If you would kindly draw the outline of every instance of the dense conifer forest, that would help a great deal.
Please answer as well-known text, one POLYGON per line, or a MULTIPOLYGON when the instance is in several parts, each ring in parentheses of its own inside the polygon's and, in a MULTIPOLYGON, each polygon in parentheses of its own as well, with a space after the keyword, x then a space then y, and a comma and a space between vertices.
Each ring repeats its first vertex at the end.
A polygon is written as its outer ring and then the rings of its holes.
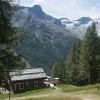
MULTIPOLYGON (((92 25, 88 27, 87 31, 85 35, 82 40, 78 39, 74 42, 71 50, 69 54, 69 55, 65 61, 64 60, 65 59, 61 60, 58 60, 54 65, 52 70, 54 78, 55 77, 59 77, 59 73, 61 77, 62 76, 64 77, 62 78, 61 79, 65 78, 64 79, 65 83, 70 84, 76 85, 78 86, 90 84, 95 84, 100 82, 100 38, 97 33, 96 28, 96 24, 94 23, 92 23, 92 25), (67 62, 66 63, 66 67, 65 67, 64 62, 67 62), (60 73, 61 72, 63 73, 60 73), (63 75, 64 73, 64 76, 63 75)), ((61 80, 62 82, 63 84, 63 80, 61 80)))

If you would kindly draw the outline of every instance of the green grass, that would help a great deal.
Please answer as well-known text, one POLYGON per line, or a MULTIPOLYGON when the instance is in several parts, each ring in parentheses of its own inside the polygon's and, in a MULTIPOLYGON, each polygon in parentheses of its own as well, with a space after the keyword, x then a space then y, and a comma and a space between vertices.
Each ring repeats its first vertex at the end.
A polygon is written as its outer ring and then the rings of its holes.
MULTIPOLYGON (((80 92, 84 95, 87 94, 93 94, 98 96, 99 98, 100 94, 100 90, 98 91, 97 87, 100 86, 100 84, 94 85, 83 86, 81 87, 70 85, 63 84, 56 87, 59 87, 56 89, 48 88, 36 90, 28 91, 23 93, 15 94, 11 93, 11 98, 15 98, 19 97, 17 98, 23 97, 21 98, 26 97, 28 98, 26 100, 82 100, 78 97, 72 96, 72 94, 77 93, 79 92, 77 91, 82 91, 80 92), (69 93, 68 94, 68 95, 65 94, 69 93)), ((7 94, 0 94, 0 100, 5 99, 6 99, 10 96, 7 94)), ((25 100, 25 99, 26 98, 22 99, 20 100, 25 100)))
POLYGON ((97 91, 93 94, 100 95, 100 89, 99 91, 97 91))
MULTIPOLYGON (((45 89, 41 89, 29 91, 22 93, 15 94, 11 93, 11 98, 14 97, 21 97, 34 95, 45 94, 53 91, 53 89, 51 88, 47 88, 45 89)), ((0 100, 4 99, 9 97, 9 94, 0 94, 0 100)))
POLYGON ((63 92, 75 92, 85 90, 97 88, 98 85, 100 88, 100 84, 93 85, 81 86, 80 87, 71 85, 70 85, 63 84, 57 87, 62 89, 60 90, 63 92))
POLYGON ((9 96, 8 94, 0 94, 0 100, 10 97, 9 96))
POLYGON ((82 99, 76 97, 72 98, 74 97, 62 96, 55 96, 53 97, 50 96, 46 97, 42 97, 36 98, 24 99, 21 100, 80 100, 82 99))

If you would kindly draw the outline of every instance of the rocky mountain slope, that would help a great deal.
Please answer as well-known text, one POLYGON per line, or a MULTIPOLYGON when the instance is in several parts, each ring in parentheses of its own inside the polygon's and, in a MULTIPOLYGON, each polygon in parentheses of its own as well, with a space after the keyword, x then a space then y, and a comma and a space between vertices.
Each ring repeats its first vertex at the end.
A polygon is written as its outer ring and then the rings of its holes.
POLYGON ((80 38, 82 38, 84 35, 86 31, 86 30, 89 26, 90 24, 91 26, 92 22, 95 22, 97 27, 98 34, 100 35, 100 18, 95 18, 93 19, 89 17, 83 17, 81 18, 77 19, 79 20, 72 20, 65 18, 61 18, 60 20, 66 29, 75 34, 80 38))
POLYGON ((73 34, 67 30, 65 28, 62 24, 62 23, 59 19, 53 18, 54 17, 48 15, 44 12, 43 12, 41 7, 38 5, 36 5, 32 7, 20 7, 20 9, 17 13, 13 18, 12 22, 14 26, 20 26, 25 28, 28 32, 26 39, 21 45, 22 46, 17 47, 17 51, 23 55, 29 62, 32 66, 33 67, 41 67, 43 68, 48 72, 46 73, 50 72, 52 66, 59 57, 66 57, 70 49, 73 42, 76 38, 76 35, 73 34))

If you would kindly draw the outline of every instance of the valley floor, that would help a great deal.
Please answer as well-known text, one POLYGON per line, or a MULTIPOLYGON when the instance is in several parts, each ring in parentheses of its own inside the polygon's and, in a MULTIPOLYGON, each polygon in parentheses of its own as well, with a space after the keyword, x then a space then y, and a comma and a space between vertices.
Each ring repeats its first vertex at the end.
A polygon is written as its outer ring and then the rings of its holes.
MULTIPOLYGON (((60 86, 59 86, 55 89, 50 89, 52 88, 38 90, 26 92, 26 93, 15 94, 11 94, 11 100, 100 100, 100 90, 98 90, 96 85, 92 86, 78 87, 73 86, 69 85, 62 85, 60 86)), ((0 95, 0 100, 8 100, 8 95, 0 95)))

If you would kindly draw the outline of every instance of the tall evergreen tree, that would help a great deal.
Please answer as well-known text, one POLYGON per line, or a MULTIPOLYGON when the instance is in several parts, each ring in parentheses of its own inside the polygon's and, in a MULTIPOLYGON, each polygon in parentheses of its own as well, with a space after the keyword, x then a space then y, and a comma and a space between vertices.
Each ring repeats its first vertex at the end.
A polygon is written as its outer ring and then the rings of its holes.
POLYGON ((52 75, 53 77, 57 77, 60 78, 61 83, 65 83, 65 62, 63 58, 60 58, 53 66, 52 71, 52 75))
POLYGON ((69 54, 68 59, 67 57, 67 62, 66 75, 66 80, 68 84, 72 84, 77 85, 79 84, 79 78, 78 80, 79 74, 79 65, 80 57, 79 59, 80 54, 81 40, 77 39, 73 44, 71 51, 69 54))
POLYGON ((81 50, 81 54, 80 59, 81 57, 80 64, 80 65, 84 67, 88 75, 87 76, 89 85, 90 84, 95 84, 97 82, 98 76, 98 72, 99 74, 98 69, 100 69, 100 65, 99 67, 100 61, 99 62, 100 58, 100 42, 99 38, 97 34, 96 27, 95 23, 91 23, 93 24, 88 28, 86 33, 83 39, 82 44, 81 50))
MULTIPOLYGON (((9 71, 17 67, 20 68, 23 66, 25 66, 25 63, 23 62, 21 57, 13 51, 13 47, 17 44, 24 38, 25 34, 26 33, 24 33, 22 28, 14 27, 12 24, 11 19, 12 21, 12 16, 15 14, 16 10, 16 4, 18 4, 14 2, 18 0, 0 0, 0 72, 1 70, 0 75, 1 73, 1 71, 3 75, 4 71, 8 71, 9 69, 9 71)), ((2 74, 1 76, 3 76, 2 74)))

